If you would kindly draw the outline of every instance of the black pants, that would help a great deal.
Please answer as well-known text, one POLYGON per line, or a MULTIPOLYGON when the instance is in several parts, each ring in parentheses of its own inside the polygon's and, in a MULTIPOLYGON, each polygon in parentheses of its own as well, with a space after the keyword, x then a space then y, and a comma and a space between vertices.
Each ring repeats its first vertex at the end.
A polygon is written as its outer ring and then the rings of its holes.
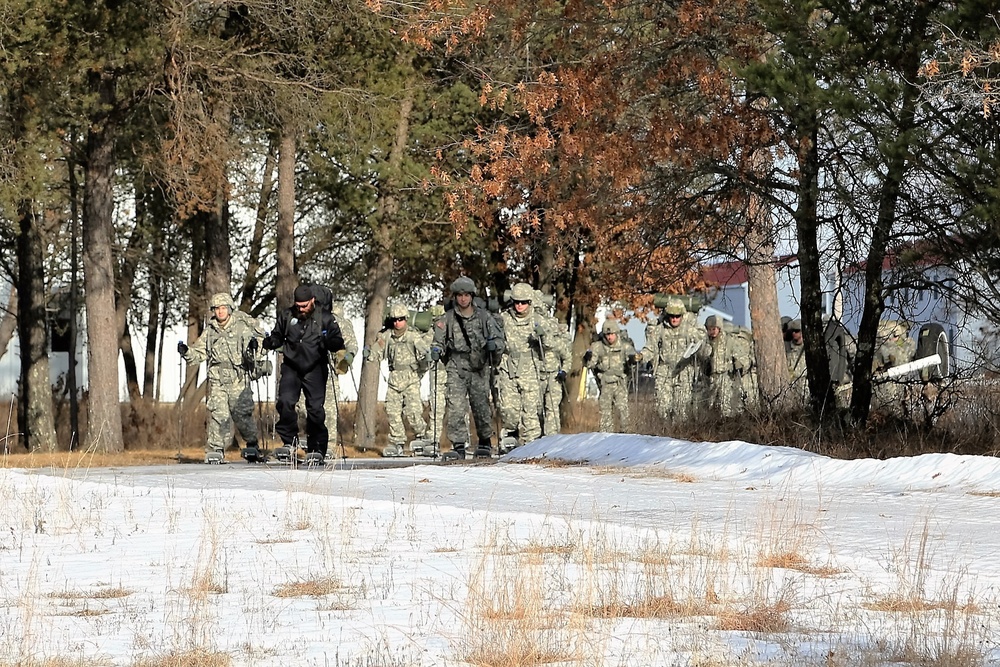
POLYGON ((275 429, 283 444, 289 446, 298 435, 298 420, 296 405, 301 391, 305 396, 307 447, 307 452, 319 452, 326 456, 329 436, 325 421, 324 401, 329 369, 326 364, 320 364, 305 372, 300 371, 282 362, 276 402, 276 406, 279 417, 275 429))

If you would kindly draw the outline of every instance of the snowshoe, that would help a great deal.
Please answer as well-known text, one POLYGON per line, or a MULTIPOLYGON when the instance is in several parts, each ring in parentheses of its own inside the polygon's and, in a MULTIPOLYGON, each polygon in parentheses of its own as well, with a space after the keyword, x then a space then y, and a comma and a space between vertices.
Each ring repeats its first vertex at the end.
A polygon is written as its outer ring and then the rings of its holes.
POLYGON ((455 448, 449 451, 441 453, 441 459, 444 461, 453 461, 464 460, 466 457, 466 452, 464 448, 455 448))
POLYGON ((241 450, 241 457, 249 463, 254 463, 263 462, 264 457, 257 444, 248 444, 245 448, 241 450))
POLYGON ((474 458, 492 458, 492 447, 478 446, 474 453, 474 458))
POLYGON ((277 461, 283 463, 290 463, 292 459, 292 447, 285 445, 278 447, 274 450, 274 456, 277 461))
POLYGON ((507 436, 502 438, 499 444, 498 448, 500 455, 505 454, 517 447, 519 443, 515 437, 507 436))
POLYGON ((224 451, 219 450, 215 450, 206 452, 205 461, 203 461, 207 464, 220 464, 225 463, 224 451))
POLYGON ((311 451, 306 453, 303 463, 308 466, 319 465, 323 465, 325 462, 325 456, 322 452, 316 451, 311 451))
POLYGON ((384 457, 402 457, 404 454, 402 446, 397 444, 391 444, 382 449, 381 455, 384 457))
POLYGON ((433 449, 429 440, 422 438, 417 438, 409 443, 409 449, 412 456, 425 456, 425 449, 433 449))

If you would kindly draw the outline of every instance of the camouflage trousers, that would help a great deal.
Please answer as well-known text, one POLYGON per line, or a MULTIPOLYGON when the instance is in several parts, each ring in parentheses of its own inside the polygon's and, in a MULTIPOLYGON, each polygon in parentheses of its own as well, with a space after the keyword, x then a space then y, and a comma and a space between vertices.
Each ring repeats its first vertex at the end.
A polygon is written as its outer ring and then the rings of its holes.
POLYGON ((497 378, 499 409, 504 428, 506 432, 518 431, 520 444, 533 441, 541 436, 541 426, 539 414, 541 404, 540 385, 537 376, 512 378, 506 372, 500 372, 497 378))
POLYGON ((727 373, 713 373, 708 379, 706 404, 710 413, 726 417, 731 417, 743 411, 742 386, 742 377, 738 375, 731 375, 727 373))
POLYGON ((423 417, 423 405, 420 395, 420 386, 419 377, 415 374, 400 383, 395 381, 391 372, 385 400, 385 408, 389 425, 388 440, 389 445, 404 445, 406 441, 406 433, 403 419, 406 418, 414 432, 416 439, 427 439, 427 425, 423 417))
POLYGON ((256 443, 258 439, 257 427, 253 417, 254 401, 250 384, 243 379, 232 382, 212 382, 209 387, 207 403, 208 420, 206 444, 206 451, 223 451, 232 441, 234 423, 245 443, 256 443))
POLYGON ((628 386, 626 380, 617 382, 601 383, 598 401, 600 412, 600 432, 627 432, 630 425, 628 386), (615 428, 615 416, 618 417, 619 428, 615 428))
MULTIPOLYGON (((328 377, 324 401, 325 421, 330 439, 335 443, 340 443, 339 428, 339 406, 341 395, 341 391, 338 374, 331 369, 328 377)), ((304 395, 300 395, 296 407, 296 411, 300 424, 304 424, 307 416, 304 395)))
POLYGON ((563 394, 562 382, 557 379, 555 372, 544 372, 541 382, 541 405, 543 413, 542 428, 545 435, 558 434, 561 430, 561 417, 560 410, 563 394))
MULTIPOLYGON (((445 423, 447 408, 447 371, 444 364, 438 363, 430 372, 430 422, 428 438, 439 444, 442 436, 445 432, 445 423)), ((469 407, 467 399, 462 401, 461 415, 464 425, 464 436, 461 442, 469 442, 469 407)))
POLYGON ((450 367, 447 371, 446 394, 446 429, 448 437, 453 445, 465 445, 469 439, 469 432, 467 418, 467 409, 471 409, 478 437, 483 440, 493 437, 492 414, 490 399, 489 368, 485 368, 479 371, 466 370, 450 367))
POLYGON ((678 422, 687 421, 691 416, 693 401, 694 372, 690 368, 686 368, 676 375, 666 370, 657 370, 654 377, 655 403, 659 416, 667 422, 678 422))

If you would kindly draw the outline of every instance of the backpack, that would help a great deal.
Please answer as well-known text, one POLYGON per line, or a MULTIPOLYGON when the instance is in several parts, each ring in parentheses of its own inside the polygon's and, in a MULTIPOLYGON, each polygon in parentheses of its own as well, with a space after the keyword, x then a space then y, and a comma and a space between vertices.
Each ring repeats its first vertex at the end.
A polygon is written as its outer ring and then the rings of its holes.
POLYGON ((332 291, 329 287, 319 284, 310 284, 317 309, 323 312, 332 313, 332 308, 334 300, 334 296, 332 291))

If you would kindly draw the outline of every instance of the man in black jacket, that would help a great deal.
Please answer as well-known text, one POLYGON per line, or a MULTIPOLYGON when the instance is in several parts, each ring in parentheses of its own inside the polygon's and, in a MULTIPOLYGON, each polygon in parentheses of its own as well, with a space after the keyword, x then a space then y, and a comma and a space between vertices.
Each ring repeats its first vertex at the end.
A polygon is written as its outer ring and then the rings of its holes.
POLYGON ((338 324, 331 314, 317 307, 311 288, 307 285, 300 285, 294 292, 294 306, 279 312, 274 330, 264 339, 263 346, 267 349, 284 348, 276 403, 279 419, 275 428, 285 447, 292 447, 298 435, 298 419, 295 406, 301 392, 305 398, 306 413, 307 453, 315 452, 325 457, 327 451, 329 435, 325 422, 324 400, 329 370, 329 353, 344 349, 344 341, 338 324))

